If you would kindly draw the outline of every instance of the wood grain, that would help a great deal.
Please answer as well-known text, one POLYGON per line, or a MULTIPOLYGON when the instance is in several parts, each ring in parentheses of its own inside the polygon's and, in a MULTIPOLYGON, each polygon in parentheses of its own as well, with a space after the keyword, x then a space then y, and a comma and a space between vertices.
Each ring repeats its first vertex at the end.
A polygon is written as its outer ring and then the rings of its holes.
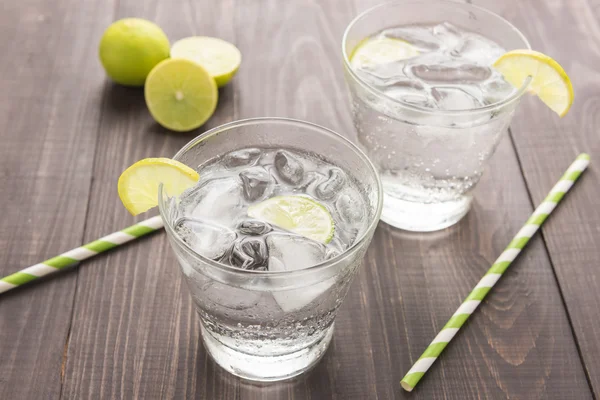
POLYGON ((597 67, 600 62, 600 2, 583 0, 556 0, 545 2, 506 1, 501 5, 494 2, 477 0, 485 6, 492 7, 516 25, 529 40, 533 48, 554 57, 565 69, 572 79, 575 95, 575 101, 568 115, 560 120, 536 98, 525 98, 513 123, 513 136, 529 191, 534 202, 540 202, 564 170, 580 152, 588 152, 592 158, 591 166, 554 215, 543 227, 543 235, 568 310, 587 374, 596 396, 600 396, 600 321, 592 316, 597 315, 600 308, 600 271, 597 267, 600 263, 600 175, 598 171, 598 156, 600 152, 600 137, 598 133, 600 102, 600 74, 597 67))
MULTIPOLYGON (((198 319, 176 262, 162 232, 98 257, 75 270, 0 298, 0 398, 129 399, 447 399, 588 399, 592 396, 552 268, 553 264, 581 346, 586 345, 585 364, 591 376, 600 328, 592 316, 599 302, 585 262, 598 264, 595 198, 598 174, 589 172, 544 230, 551 261, 541 237, 535 238, 412 394, 401 391, 399 381, 533 209, 521 171, 522 167, 534 201, 542 197, 571 158, 561 156, 560 149, 588 145, 596 150, 593 59, 582 61, 583 49, 598 44, 590 40, 569 51, 583 72, 586 106, 577 115, 582 122, 571 136, 562 133, 534 102, 526 102, 512 127, 521 165, 508 135, 504 138, 479 186, 473 210, 458 225, 435 234, 411 234, 380 224, 363 265, 337 318, 334 341, 320 364, 306 375, 284 383, 265 385, 248 383, 223 371, 208 357, 200 341, 198 319), (564 268, 575 259, 578 277, 564 268), (555 225, 561 221, 579 221, 568 227, 555 225), (565 246, 564 231, 572 233, 565 246), (540 146, 544 134, 550 139, 540 146)), ((36 0, 13 4, 0 19, 0 48, 12 56, 0 61, 0 89, 9 94, 0 98, 0 120, 7 128, 0 135, 7 145, 0 147, 0 181, 9 189, 0 193, 5 211, 0 234, 1 270, 11 271, 135 222, 120 205, 115 184, 121 171, 138 159, 151 156, 172 156, 182 145, 204 130, 235 119, 260 116, 284 116, 308 120, 331 128, 350 138, 354 136, 341 69, 340 42, 344 28, 357 12, 378 1, 224 0, 219 2, 184 0, 121 0, 113 2, 61 0, 58 6, 36 0), (105 80, 93 46, 110 20, 133 15, 158 22, 172 41, 193 34, 217 36, 237 44, 245 58, 236 79, 220 93, 219 110, 203 128, 189 134, 175 134, 158 127, 146 110, 142 90, 119 87, 105 80), (34 63, 43 54, 47 63, 34 63), (22 158, 35 161, 21 166, 22 158), (17 46, 15 37, 27 38, 17 46)), ((508 0, 496 7, 512 19, 522 12, 538 16, 531 28, 542 43, 550 38, 553 22, 564 28, 563 37, 582 34, 566 22, 575 20, 596 33, 600 7, 584 1, 553 0, 538 8, 536 0, 508 0)))
MULTIPOLYGON (((207 361, 207 356, 199 347, 199 327, 188 290, 181 278, 178 265, 163 232, 93 260, 80 270, 71 333, 68 343, 63 399, 107 398, 144 399, 199 397, 206 385, 202 381, 206 376, 202 367, 207 361)), ((186 134, 168 132, 155 123, 146 108, 142 90, 121 87, 104 80, 105 94, 99 134, 85 235, 87 241, 135 222, 123 208, 117 194, 116 182, 121 172, 136 160, 153 156, 170 157, 187 142, 199 134, 200 130, 186 134)), ((235 43, 232 26, 231 2, 205 2, 164 0, 144 2, 121 0, 116 6, 114 19, 133 15, 154 21, 162 27, 172 41, 191 35, 218 36, 235 43)), ((233 85, 220 92, 219 109, 203 129, 217 126, 233 119, 233 85)))
MULTIPOLYGON (((29 0, 19 3, 3 2, 0 20, 0 49, 3 55, 0 61, 0 159, 0 209, 2 216, 0 223, 0 273, 4 276, 80 245, 83 234, 99 118, 101 93, 100 74, 94 67, 94 57, 89 58, 89 43, 94 43, 93 31, 107 24, 109 7, 105 2, 65 0, 56 4, 39 0, 29 0)), ((69 330, 77 274, 67 272, 3 295, 0 300, 0 399, 50 399, 59 397, 61 388, 61 367, 66 338, 69 330)))

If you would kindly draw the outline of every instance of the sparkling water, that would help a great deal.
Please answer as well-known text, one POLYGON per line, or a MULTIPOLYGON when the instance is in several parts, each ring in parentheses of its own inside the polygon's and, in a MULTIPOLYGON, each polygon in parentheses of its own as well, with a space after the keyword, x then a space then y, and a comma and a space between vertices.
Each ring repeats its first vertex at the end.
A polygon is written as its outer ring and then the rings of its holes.
POLYGON ((251 148, 232 152, 200 167, 200 179, 197 185, 181 195, 179 201, 179 218, 175 224, 175 230, 193 250, 209 258, 238 268, 262 271, 286 271, 307 268, 339 255, 349 248, 366 228, 366 203, 357 186, 343 170, 316 156, 287 149, 265 149, 251 148), (326 208, 333 218, 335 226, 333 238, 329 243, 324 244, 284 230, 268 223, 248 217, 248 206, 272 198, 273 196, 302 195, 318 202, 326 208))
POLYGON ((401 26, 383 30, 368 39, 392 38, 406 42, 418 50, 418 55, 411 58, 373 65, 351 62, 351 67, 360 79, 380 93, 376 93, 358 84, 350 84, 353 96, 352 110, 360 144, 379 169, 385 193, 383 220, 400 228, 422 231, 441 229, 458 221, 469 210, 472 190, 482 174, 484 163, 493 153, 512 116, 514 109, 505 110, 493 105, 515 95, 515 89, 490 65, 506 51, 495 42, 479 34, 467 31, 447 22, 437 24, 401 26), (456 112, 462 110, 478 110, 464 113, 456 112))
MULTIPOLYGON (((301 270, 334 258, 349 249, 368 227, 369 215, 366 197, 350 174, 317 155, 286 148, 245 148, 215 158, 198 167, 200 179, 196 186, 186 191, 177 199, 171 199, 174 229, 190 248, 203 256, 239 269, 260 272, 275 272, 301 270), (330 212, 335 224, 334 236, 326 245, 247 216, 248 207, 272 197, 301 194, 319 202, 330 212)), ((201 319, 205 346, 220 365, 231 366, 231 372, 252 379, 268 380, 298 374, 322 355, 331 338, 335 313, 362 258, 362 254, 351 258, 327 275, 314 275, 312 283, 290 280, 286 285, 274 277, 263 278, 258 273, 249 286, 247 280, 238 281, 217 269, 191 263, 181 256, 180 262, 185 273, 201 319)))

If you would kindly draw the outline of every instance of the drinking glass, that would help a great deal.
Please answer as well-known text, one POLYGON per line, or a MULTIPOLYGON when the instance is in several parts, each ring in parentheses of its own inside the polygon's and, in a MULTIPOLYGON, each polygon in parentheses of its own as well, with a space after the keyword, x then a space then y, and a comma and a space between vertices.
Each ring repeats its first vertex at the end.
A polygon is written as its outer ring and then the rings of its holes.
POLYGON ((365 155, 351 142, 330 130, 307 122, 277 118, 260 118, 237 121, 215 128, 193 139, 175 155, 175 159, 195 169, 215 157, 248 147, 288 148, 320 155, 329 162, 343 169, 358 185, 366 201, 367 229, 347 250, 331 259, 304 269, 280 272, 265 272, 239 269, 207 258, 190 248, 174 230, 177 215, 176 198, 171 198, 161 188, 159 192, 159 208, 169 240, 182 269, 200 319, 203 343, 208 352, 219 365, 231 373, 250 380, 265 381, 281 380, 300 374, 316 364, 323 355, 332 338, 336 314, 361 263, 379 219, 382 207, 382 188, 376 169, 365 155))
POLYGON ((362 13, 351 22, 344 33, 342 47, 346 82, 349 88, 353 121, 357 132, 359 145, 374 163, 381 177, 384 193, 383 221, 397 228, 415 231, 435 231, 456 223, 469 211, 472 200, 472 193, 484 169, 510 122, 529 81, 506 97, 492 104, 465 110, 438 110, 419 106, 390 97, 370 84, 352 69, 349 59, 353 51, 364 39, 385 29, 408 25, 448 22, 465 30, 477 33, 495 42, 507 50, 531 48, 526 39, 513 25, 494 13, 473 5, 437 0, 421 1, 395 1, 376 6, 362 13))

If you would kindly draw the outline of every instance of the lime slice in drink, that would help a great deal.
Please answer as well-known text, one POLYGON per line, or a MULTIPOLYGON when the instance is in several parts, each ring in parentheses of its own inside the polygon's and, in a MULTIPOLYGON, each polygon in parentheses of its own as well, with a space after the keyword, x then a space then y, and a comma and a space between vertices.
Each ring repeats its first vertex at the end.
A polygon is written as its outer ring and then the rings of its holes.
POLYGON ((391 38, 381 37, 383 38, 368 38, 359 43, 350 56, 350 62, 353 67, 358 69, 410 58, 417 56, 420 52, 414 46, 404 40, 391 38))
POLYGON ((169 57, 169 42, 167 37, 160 27, 150 21, 137 18, 127 18, 116 21, 107 28, 102 37, 99 46, 99 58, 107 74, 117 83, 129 86, 142 86, 151 70, 160 62, 169 57))
POLYGON ((217 105, 218 95, 217 87, 213 78, 199 65, 191 61, 180 59, 168 59, 160 63, 150 72, 145 85, 145 100, 151 114, 156 121, 166 128, 179 132, 189 131, 203 125, 212 115, 217 105))
POLYGON ((248 208, 248 215, 253 218, 267 222, 289 231, 306 237, 319 242, 326 243, 330 242, 334 234, 334 222, 332 217, 325 207, 321 204, 307 197, 298 195, 293 195, 289 196, 276 196, 257 204, 253 205, 248 208))
POLYGON ((197 36, 182 39, 174 43, 171 49, 171 58, 178 59, 185 59, 196 62, 204 68, 215 80, 219 88, 225 85, 233 78, 239 67, 241 62, 241 53, 233 44, 217 38, 210 37, 197 36))
POLYGON ((180 194, 185 190, 195 185, 199 178, 198 173, 191 168, 177 161, 166 158, 146 158, 135 163, 125 170, 121 175, 118 182, 118 193, 121 200, 126 209, 133 215, 137 215, 150 209, 158 205, 158 187, 162 183, 166 192, 171 196, 176 196, 180 194))
POLYGON ((532 80, 528 87, 528 91, 538 96, 545 104, 562 117, 567 113, 573 103, 574 95, 573 88, 570 79, 562 67, 554 60, 548 56, 533 50, 513 50, 502 55, 493 65, 503 76, 510 84, 517 88, 521 87, 528 77, 532 77, 532 80))

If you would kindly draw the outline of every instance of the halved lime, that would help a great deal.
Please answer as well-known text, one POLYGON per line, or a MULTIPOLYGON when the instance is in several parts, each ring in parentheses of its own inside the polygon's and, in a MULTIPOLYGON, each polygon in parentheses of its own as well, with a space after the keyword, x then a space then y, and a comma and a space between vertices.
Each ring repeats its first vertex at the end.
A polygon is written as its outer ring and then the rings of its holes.
POLYGON ((218 95, 217 87, 213 78, 199 65, 191 61, 180 59, 168 59, 158 64, 150 73, 146 81, 145 90, 145 98, 149 111, 157 122, 166 128, 176 131, 189 131, 203 125, 212 115, 217 105, 218 95))
POLYGON ((276 196, 257 204, 253 205, 248 208, 248 215, 253 218, 265 221, 289 231, 323 243, 330 242, 334 234, 334 222, 332 216, 324 206, 318 202, 308 197, 299 195, 292 195, 288 196, 276 196))
POLYGON ((233 78, 239 67, 241 62, 241 53, 233 44, 218 38, 199 36, 182 39, 174 43, 171 49, 171 58, 178 59, 186 59, 197 63, 203 67, 215 80, 219 88, 225 85, 233 78))
POLYGON ((121 175, 118 182, 118 194, 124 206, 132 215, 136 215, 146 211, 158 205, 158 188, 161 183, 163 184, 167 193, 171 196, 175 196, 180 194, 185 190, 195 185, 199 178, 198 173, 186 165, 174 160, 167 158, 146 158, 135 163, 125 170, 121 175))
POLYGON ((405 41, 400 39, 383 37, 379 38, 368 38, 360 42, 353 51, 349 58, 353 68, 363 68, 410 58, 417 56, 419 52, 416 47, 405 41))

